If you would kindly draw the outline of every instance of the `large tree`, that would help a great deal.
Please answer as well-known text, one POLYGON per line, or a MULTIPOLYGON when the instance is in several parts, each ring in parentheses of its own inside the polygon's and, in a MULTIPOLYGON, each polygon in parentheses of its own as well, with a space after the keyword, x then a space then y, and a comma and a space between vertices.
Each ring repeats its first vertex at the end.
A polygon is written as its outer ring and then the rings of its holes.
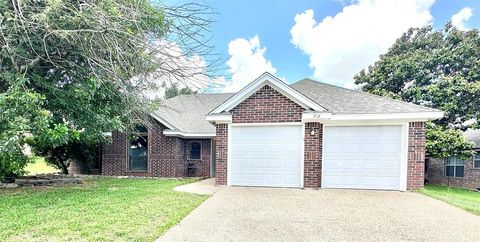
POLYGON ((465 157, 471 154, 468 150, 471 146, 460 132, 468 128, 478 128, 480 117, 480 35, 477 29, 465 31, 459 30, 449 23, 439 30, 435 30, 430 26, 419 28, 412 28, 402 35, 386 53, 380 56, 380 60, 363 70, 354 77, 356 83, 364 91, 426 106, 443 110, 446 117, 432 123, 428 123, 427 136, 427 152, 433 156, 444 157, 455 154, 465 157))
POLYGON ((149 124, 148 113, 159 103, 152 100, 148 94, 154 92, 165 81, 183 81, 193 77, 206 80, 209 68, 204 62, 198 63, 199 57, 211 50, 203 38, 211 23, 209 19, 210 9, 206 6, 193 3, 168 8, 154 1, 142 0, 10 0, 0 2, 0 179, 13 173, 19 173, 29 160, 25 153, 27 143, 38 153, 47 155, 47 159, 54 163, 75 155, 73 145, 78 145, 77 149, 107 140, 105 132, 114 130, 125 131, 139 123, 149 124))

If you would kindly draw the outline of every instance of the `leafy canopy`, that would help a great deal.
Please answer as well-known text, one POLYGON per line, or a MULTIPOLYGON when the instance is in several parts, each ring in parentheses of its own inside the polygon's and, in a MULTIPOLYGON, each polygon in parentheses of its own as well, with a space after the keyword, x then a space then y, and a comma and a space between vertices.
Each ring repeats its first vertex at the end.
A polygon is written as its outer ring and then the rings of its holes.
POLYGON ((75 154, 73 144, 78 144, 77 149, 107 140, 103 133, 115 130, 124 131, 136 124, 149 122, 148 114, 159 103, 150 99, 146 93, 156 90, 162 84, 157 81, 167 75, 169 79, 179 80, 192 74, 187 65, 179 66, 179 59, 184 57, 178 54, 179 49, 192 54, 201 55, 205 50, 205 44, 199 37, 208 27, 210 20, 201 17, 207 7, 194 4, 186 4, 172 9, 147 0, 89 0, 85 1, 69 0, 50 0, 44 1, 26 0, 22 1, 0 1, 0 180, 11 173, 19 173, 28 161, 25 150, 25 144, 29 144, 35 152, 47 155, 47 160, 57 165, 59 157, 63 159, 74 158, 75 154), (172 54, 173 45, 177 52, 172 54), (176 44, 163 44, 172 41, 176 44))
POLYGON ((471 144, 467 142, 460 131, 469 128, 478 128, 480 116, 480 35, 477 29, 466 31, 460 30, 448 24, 443 29, 436 31, 431 26, 410 29, 399 38, 386 54, 380 56, 380 60, 363 70, 354 77, 356 84, 360 86, 363 91, 443 110, 445 113, 445 117, 428 126, 426 137, 427 141, 427 152, 435 157, 445 157, 456 154, 464 158, 470 155, 471 144))

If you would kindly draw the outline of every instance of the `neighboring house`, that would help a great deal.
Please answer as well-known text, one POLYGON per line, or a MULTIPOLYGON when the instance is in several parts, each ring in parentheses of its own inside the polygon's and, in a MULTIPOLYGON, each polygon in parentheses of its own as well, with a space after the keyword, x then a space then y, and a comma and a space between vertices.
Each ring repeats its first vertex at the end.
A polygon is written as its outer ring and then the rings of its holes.
POLYGON ((445 159, 443 158, 432 158, 428 157, 426 160, 426 182, 430 184, 434 184, 467 188, 472 189, 480 188, 480 130, 472 130, 470 129, 465 132, 466 139, 474 143, 474 149, 475 153, 470 159, 462 160, 454 156, 445 159))
POLYGON ((235 94, 205 94, 183 95, 165 101, 164 106, 152 114, 159 124, 144 130, 143 143, 138 140, 128 141, 125 134, 113 133, 113 143, 104 145, 102 170, 104 175, 130 175, 176 177, 192 175, 216 177, 217 185, 313 188, 336 188, 409 190, 421 188, 424 183, 425 133, 425 121, 437 119, 444 115, 441 111, 305 79, 289 85, 269 73, 265 73, 235 94), (133 152, 140 148, 144 152, 133 152))

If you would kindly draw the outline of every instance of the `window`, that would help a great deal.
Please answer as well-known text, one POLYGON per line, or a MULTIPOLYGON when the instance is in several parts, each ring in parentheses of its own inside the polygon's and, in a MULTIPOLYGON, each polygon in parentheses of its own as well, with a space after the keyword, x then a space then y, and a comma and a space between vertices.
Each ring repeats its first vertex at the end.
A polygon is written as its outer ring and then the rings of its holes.
POLYGON ((464 175, 464 161, 456 157, 448 157, 446 161, 446 176, 451 177, 463 177, 464 175))
POLYGON ((199 142, 193 142, 189 143, 189 159, 196 160, 202 159, 201 158, 201 143, 199 142))
POLYGON ((147 171, 148 157, 148 130, 144 127, 138 127, 135 134, 130 137, 128 149, 128 171, 147 171))
POLYGON ((478 152, 477 152, 474 158, 474 168, 480 168, 480 151, 478 152))

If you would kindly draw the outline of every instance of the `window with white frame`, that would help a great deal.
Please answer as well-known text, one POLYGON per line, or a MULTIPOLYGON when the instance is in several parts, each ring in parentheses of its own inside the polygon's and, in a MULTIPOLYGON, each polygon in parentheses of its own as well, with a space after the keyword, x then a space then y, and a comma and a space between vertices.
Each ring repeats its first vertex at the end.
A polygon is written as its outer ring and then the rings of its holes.
POLYGON ((480 151, 477 151, 474 158, 474 168, 479 168, 480 170, 480 151))
POLYGON ((457 158, 459 157, 453 156, 455 157, 450 157, 446 159, 446 176, 451 177, 463 177, 464 175, 464 160, 457 158))

